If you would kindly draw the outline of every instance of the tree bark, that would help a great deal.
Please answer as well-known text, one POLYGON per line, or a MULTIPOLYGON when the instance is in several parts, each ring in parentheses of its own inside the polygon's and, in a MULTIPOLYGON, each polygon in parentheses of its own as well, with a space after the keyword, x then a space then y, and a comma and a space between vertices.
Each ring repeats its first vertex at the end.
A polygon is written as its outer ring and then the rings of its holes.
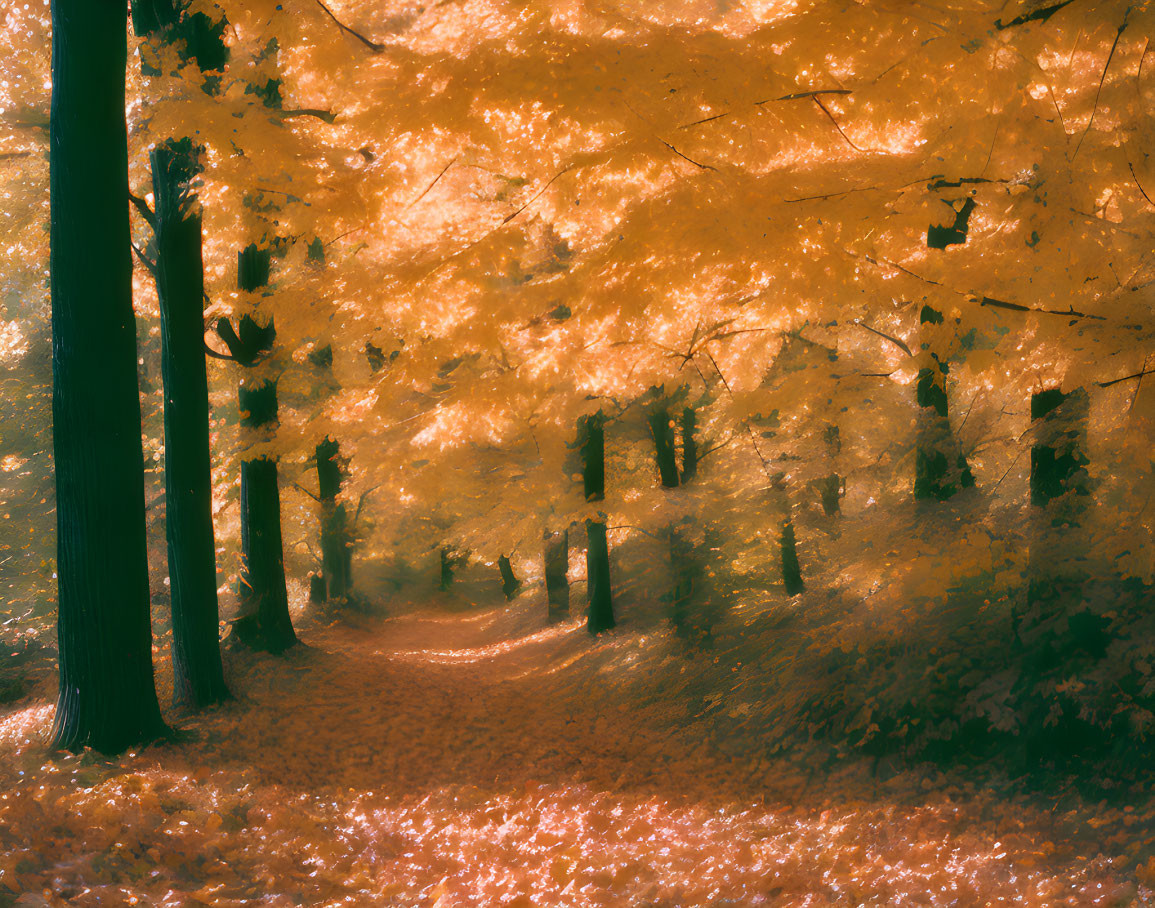
MULTIPOLYGON (((256 623, 256 633, 248 636, 253 646, 278 654, 297 642, 289 613, 284 565, 277 464, 275 460, 261 457, 241 462, 241 517, 243 570, 241 580, 242 609, 247 619, 256 623)), ((239 385, 238 394, 242 433, 270 432, 277 422, 278 402, 276 380, 267 380, 258 384, 239 385)), ((226 322, 228 336, 222 333, 235 358, 244 365, 252 365, 260 352, 270 350, 276 337, 272 322, 263 328, 247 317, 241 320, 239 334, 226 322)), ((238 253, 238 289, 252 293, 267 285, 270 273, 270 251, 252 244, 238 253)))
POLYGON ((156 212, 157 269, 156 278, 161 315, 165 445, 166 531, 172 600, 174 703, 197 709, 228 697, 220 656, 215 544, 212 509, 208 391, 203 338, 203 274, 201 218, 184 195, 191 169, 171 143, 154 148, 151 155, 156 212))
POLYGON ((695 477, 697 472, 699 455, 696 434, 696 412, 691 406, 683 409, 681 423, 683 450, 682 481, 684 483, 695 477))
POLYGON ((663 406, 656 406, 648 415, 648 422, 655 447, 655 453, 661 486, 673 489, 679 485, 679 475, 677 466, 674 429, 668 410, 663 406))
POLYGON ((501 555, 498 560, 499 571, 503 581, 502 586, 503 593, 507 600, 511 600, 517 592, 521 585, 514 574, 510 560, 507 556, 501 555))
POLYGON ((50 156, 54 451, 57 495, 60 687, 52 743, 74 751, 86 746, 114 754, 164 733, 153 676, 136 339, 132 300, 125 110, 126 6, 82 0, 55 0, 52 6, 53 36, 50 156))
POLYGON ((280 653, 294 645, 297 641, 289 613, 284 568, 277 466, 275 461, 263 457, 243 462, 241 468, 241 527, 244 568, 242 575, 242 609, 245 614, 256 618, 256 646, 273 653, 280 653))
POLYGON ((321 506, 321 531, 322 575, 325 581, 326 594, 329 599, 337 599, 347 596, 352 587, 351 570, 351 551, 349 547, 348 517, 345 505, 337 503, 336 499, 341 489, 342 480, 338 442, 327 437, 316 447, 316 458, 321 506))
MULTIPOLYGON (((915 479, 913 492, 916 500, 948 500, 961 489, 973 487, 975 482, 965 456, 953 434, 948 415, 947 364, 931 349, 932 366, 920 368, 916 385, 916 400, 920 408, 918 439, 916 447, 915 479)), ((923 306, 920 315, 920 325, 943 324, 943 315, 929 306, 923 306)), ((924 350, 933 345, 923 344, 924 350)))
POLYGON ((802 579, 797 551, 795 530, 791 519, 787 518, 783 523, 780 540, 781 568, 784 585, 788 596, 798 595, 805 590, 805 585, 802 579))
MULTIPOLYGON (((600 518, 587 520, 587 595, 589 603, 587 630, 595 635, 615 626, 611 588, 606 521, 603 513, 600 518)), ((583 482, 587 502, 605 500, 604 416, 600 411, 580 420, 579 433, 583 470, 583 482)))
POLYGON ((548 605, 548 617, 551 622, 561 621, 569 617, 568 551, 569 545, 569 534, 568 529, 559 533, 546 533, 544 539, 544 568, 548 605))

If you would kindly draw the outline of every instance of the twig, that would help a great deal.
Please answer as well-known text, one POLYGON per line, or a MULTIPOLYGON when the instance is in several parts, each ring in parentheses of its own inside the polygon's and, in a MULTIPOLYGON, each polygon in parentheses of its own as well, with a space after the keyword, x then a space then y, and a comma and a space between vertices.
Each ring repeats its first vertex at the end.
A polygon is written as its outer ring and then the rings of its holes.
POLYGON ((157 222, 156 215, 150 207, 145 199, 129 192, 128 195, 130 201, 154 231, 157 229, 157 222))
POLYGON ((430 183, 422 193, 407 206, 405 210, 407 211, 421 201, 434 187, 456 161, 456 157, 449 162, 445 166, 439 173, 435 179, 430 183))
POLYGON ((1128 23, 1128 18, 1133 7, 1129 7, 1124 15, 1123 23, 1119 26, 1098 84, 1091 116, 1071 158, 1072 162, 1077 155, 1082 144, 1092 125, 1096 114, 1100 96, 1107 72, 1122 34, 1128 23))
POLYGON ((328 110, 307 108, 301 108, 299 109, 279 110, 275 112, 276 116, 283 120, 292 118, 303 117, 313 117, 319 119, 328 124, 334 124, 337 118, 336 114, 328 110))
POLYGON ((860 152, 866 153, 867 151, 854 143, 845 133, 832 114, 815 95, 811 97, 814 102, 830 120, 838 132, 851 147, 860 152))
POLYGON ((150 260, 135 244, 130 241, 130 245, 140 261, 152 275, 155 280, 157 277, 157 268, 156 263, 150 260))
POLYGON ((1155 374, 1155 370, 1147 370, 1144 366, 1143 370, 1115 379, 1098 383, 1099 387, 1104 388, 1127 381, 1137 379, 1141 380, 1143 376, 1155 374))
POLYGON ((321 498, 305 488, 295 481, 290 480, 290 484, 310 497, 319 503, 321 502, 321 498))
POLYGON ((377 43, 369 39, 350 27, 341 22, 328 8, 321 0, 314 0, 317 4, 338 27, 341 31, 351 36, 360 42, 374 53, 383 53, 386 49, 386 45, 377 43))
POLYGON ((703 164, 687 156, 671 144, 660 138, 660 136, 656 136, 659 142, 672 151, 678 156, 700 169, 705 170, 715 171, 718 169, 710 165, 703 164))
POLYGON ((907 344, 900 339, 883 332, 859 320, 855 320, 855 324, 874 334, 887 340, 899 347, 904 352, 909 356, 914 355, 907 344))
POLYGON ((556 174, 545 184, 540 191, 514 212, 503 219, 502 225, 509 223, 531 205, 546 192, 553 183, 563 175, 573 169, 572 164, 556 174))

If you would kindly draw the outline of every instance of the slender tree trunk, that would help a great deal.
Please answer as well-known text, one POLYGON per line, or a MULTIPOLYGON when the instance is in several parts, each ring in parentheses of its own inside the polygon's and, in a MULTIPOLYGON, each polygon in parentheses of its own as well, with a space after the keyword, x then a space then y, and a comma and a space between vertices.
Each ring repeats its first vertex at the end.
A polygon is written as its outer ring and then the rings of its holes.
POLYGON ((674 427, 667 408, 659 405, 652 410, 648 417, 649 428, 654 442, 656 459, 661 485, 667 488, 673 488, 679 486, 679 475, 677 466, 674 427))
POLYGON ((1034 437, 1031 452, 1030 492, 1031 512, 1031 545, 1028 586, 1028 603, 1051 601, 1067 596, 1078 600, 1085 571, 1079 564, 1087 549, 1080 525, 1090 494, 1085 451, 1089 400, 1085 390, 1078 388, 1067 394, 1056 388, 1035 393, 1032 397, 1031 410, 1034 437))
POLYGON ((162 371, 164 386, 166 529, 172 601, 174 689, 175 704, 198 708, 228 697, 220 658, 215 548, 212 509, 208 392, 203 336, 203 273, 201 219, 184 198, 185 177, 192 170, 171 144, 155 148, 151 155, 156 212, 157 282, 162 331, 162 371))
POLYGON ((57 495, 60 684, 52 744, 74 750, 87 746, 111 754, 164 733, 153 676, 136 339, 132 302, 125 110, 126 6, 87 0, 54 0, 50 153, 54 451, 57 495))
MULTIPOLYGON (((256 621, 256 633, 249 636, 255 646, 278 654, 297 642, 289 613, 284 565, 277 464, 272 458, 261 457, 241 462, 242 586, 242 607, 247 619, 256 621)), ((277 422, 278 402, 276 380, 267 380, 260 383, 240 384, 238 394, 242 432, 252 435, 270 432, 277 422)), ((252 365, 261 351, 270 350, 276 336, 272 323, 260 329, 252 319, 241 319, 239 335, 229 328, 228 346, 241 365, 252 365)), ((251 245, 238 254, 238 290, 253 292, 268 284, 270 272, 270 250, 251 245)))
POLYGON ((443 591, 448 591, 451 587, 454 579, 455 559, 452 554, 451 550, 447 547, 443 547, 440 551, 440 575, 439 588, 443 591))
POLYGON ((336 502, 342 482, 338 443, 332 439, 326 438, 316 447, 316 459, 322 512, 321 525, 322 575, 325 581, 328 599, 338 599, 347 596, 352 587, 351 576, 351 553, 349 547, 348 516, 345 506, 336 502))
POLYGON ((682 483, 687 482, 696 476, 698 465, 699 454, 696 436, 696 411, 691 407, 687 407, 683 410, 681 422, 683 458, 682 473, 682 483))
MULTIPOLYGON (((598 519, 586 520, 587 538, 587 594, 589 602, 587 628, 593 635, 615 627, 611 585, 606 521, 604 514, 598 519)), ((603 501, 605 493, 604 416, 600 411, 580 421, 580 430, 584 488, 587 501, 603 501)))
MULTIPOLYGON (((916 450, 914 496, 916 500, 946 500, 954 496, 960 489, 973 487, 975 483, 965 456, 953 434, 948 415, 947 366, 932 349, 933 366, 920 368, 916 385, 916 400, 921 409, 916 450)), ((923 306, 919 322, 924 325, 942 324, 944 316, 929 306, 923 306)))
POLYGON ((547 594, 549 621, 554 622, 568 618, 570 609, 569 602, 568 562, 569 534, 568 529, 559 533, 546 533, 544 539, 544 569, 547 594))
POLYGON ((289 613, 284 570, 277 463, 267 458, 258 458, 241 463, 241 532, 245 566, 242 576, 242 599, 245 615, 255 616, 257 633, 256 646, 278 654, 297 642, 289 613))
POLYGON ((511 600, 517 592, 521 585, 513 572, 510 560, 507 556, 501 555, 498 560, 499 571, 503 581, 502 586, 503 593, 507 600, 511 600))
POLYGON ((804 591, 805 587, 801 574, 797 551, 795 530, 791 519, 787 517, 783 523, 780 539, 781 569, 785 590, 789 596, 794 596, 804 591))

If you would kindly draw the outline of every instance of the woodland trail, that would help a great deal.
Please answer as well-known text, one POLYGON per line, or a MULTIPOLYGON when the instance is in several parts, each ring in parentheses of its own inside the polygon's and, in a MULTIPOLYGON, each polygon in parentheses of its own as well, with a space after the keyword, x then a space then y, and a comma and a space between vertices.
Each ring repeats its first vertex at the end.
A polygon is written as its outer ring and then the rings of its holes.
POLYGON ((639 638, 620 631, 592 641, 578 622, 549 628, 528 605, 469 612, 430 611, 302 628, 307 645, 279 658, 233 651, 228 664, 236 701, 182 722, 185 738, 112 761, 68 756, 45 760, 42 741, 51 720, 50 696, 0 715, 0 905, 366 905, 428 906, 1017 905, 1115 905, 1143 903, 1150 891, 1129 881, 1125 863, 1098 855, 1094 841, 1064 841, 1050 812, 976 793, 876 789, 854 797, 845 784, 808 780, 784 764, 763 761, 754 746, 735 758, 707 741, 684 692, 644 696, 620 679, 639 638))

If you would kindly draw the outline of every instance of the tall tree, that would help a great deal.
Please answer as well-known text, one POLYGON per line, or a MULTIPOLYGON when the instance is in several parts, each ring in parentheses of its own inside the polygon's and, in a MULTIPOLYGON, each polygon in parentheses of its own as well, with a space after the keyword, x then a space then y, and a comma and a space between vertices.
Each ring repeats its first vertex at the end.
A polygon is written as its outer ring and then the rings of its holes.
POLYGON ((544 572, 548 604, 548 614, 550 622, 563 620, 569 616, 568 550, 569 546, 569 533, 568 528, 559 532, 546 531, 544 535, 544 572))
MULTIPOLYGON (((587 629, 594 634, 613 628, 615 624, 611 588, 606 518, 602 513, 598 519, 587 519, 587 591, 589 602, 587 629)), ((605 475, 604 414, 599 411, 582 419, 579 425, 579 433, 584 491, 587 502, 603 501, 605 497, 605 475)))
POLYGON ((136 335, 132 308, 125 99, 127 7, 103 0, 53 0, 53 87, 50 131, 51 257, 54 450, 57 492, 60 682, 53 745, 74 750, 86 746, 112 753, 156 737, 164 731, 153 676, 136 335))
POLYGON ((955 437, 949 420, 947 382, 948 366, 941 350, 942 340, 935 336, 952 330, 948 325, 936 332, 934 326, 944 326, 943 314, 926 304, 920 310, 920 326, 924 335, 923 348, 928 354, 930 364, 919 369, 916 387, 916 401, 920 408, 914 489, 915 500, 948 500, 961 489, 973 487, 975 482, 964 453, 955 437))
POLYGON ((342 483, 342 465, 339 455, 338 441, 327 437, 317 445, 315 453, 317 468, 321 509, 321 536, 322 570, 327 599, 338 599, 347 596, 352 586, 348 512, 344 503, 338 503, 337 499, 342 483))
MULTIPOLYGON (((243 460, 241 466, 241 528, 243 568, 241 578, 242 619, 237 626, 242 638, 255 647, 278 653, 298 642, 289 615, 284 563, 277 460, 261 455, 243 460)), ((242 432, 254 441, 272 431, 278 420, 277 379, 266 378, 239 386, 238 395, 242 432)), ((236 330, 226 318, 218 321, 217 332, 236 361, 243 366, 253 367, 272 347, 277 332, 273 322, 261 327, 249 316, 243 316, 236 330)), ((255 293, 269 282, 271 250, 252 244, 238 253, 238 290, 255 293)))
POLYGON ((176 704, 199 708, 228 697, 221 664, 212 499, 208 393, 204 341, 203 299, 202 220, 189 184, 198 171, 199 149, 186 139, 157 146, 151 155, 155 202, 156 278, 161 318, 165 443, 166 534, 172 601, 174 695, 176 704))

